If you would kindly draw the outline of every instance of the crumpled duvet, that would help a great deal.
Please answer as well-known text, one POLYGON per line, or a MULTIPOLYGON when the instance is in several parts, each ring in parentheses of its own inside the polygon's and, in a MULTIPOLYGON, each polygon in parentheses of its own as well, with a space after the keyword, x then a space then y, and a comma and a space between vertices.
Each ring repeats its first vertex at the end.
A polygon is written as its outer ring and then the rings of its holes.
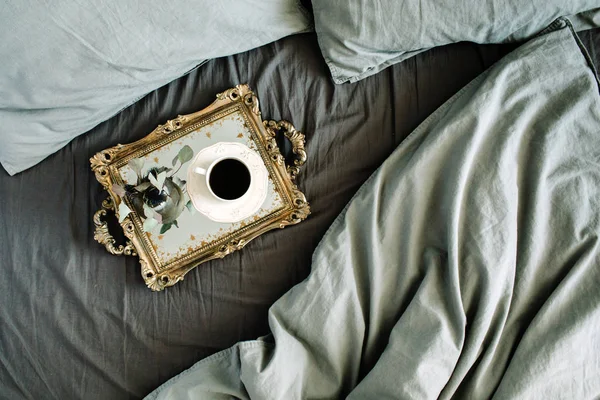
POLYGON ((271 307, 269 317, 272 336, 239 344, 202 361, 148 395, 148 399, 359 399, 492 398, 496 399, 541 398, 591 399, 600 396, 600 131, 600 96, 596 74, 569 23, 561 19, 552 24, 545 32, 514 51, 458 93, 416 129, 365 184, 328 231, 313 256, 312 273, 307 280, 293 288, 271 307))

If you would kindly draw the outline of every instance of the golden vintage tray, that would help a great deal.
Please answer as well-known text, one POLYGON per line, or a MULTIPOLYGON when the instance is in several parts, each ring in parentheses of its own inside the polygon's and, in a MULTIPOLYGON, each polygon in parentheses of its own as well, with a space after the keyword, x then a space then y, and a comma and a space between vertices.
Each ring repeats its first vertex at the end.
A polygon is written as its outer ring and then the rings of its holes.
POLYGON ((270 230, 301 222, 311 213, 304 195, 293 182, 301 166, 305 163, 304 136, 287 121, 262 121, 257 97, 247 85, 239 85, 217 95, 217 100, 208 107, 196 113, 180 116, 158 127, 142 140, 126 145, 118 145, 100 152, 90 159, 92 170, 109 195, 94 216, 95 232, 94 238, 114 255, 139 255, 142 276, 149 288, 159 291, 182 280, 185 274, 203 262, 225 256, 244 247, 249 241, 270 230), (186 192, 185 181, 190 160, 201 150, 219 142, 240 142, 259 154, 269 173, 267 195, 260 209, 250 217, 236 223, 224 223, 214 222, 193 208, 186 192), (104 219, 108 210, 114 210, 127 239, 125 245, 117 245, 104 219), (294 165, 286 166, 275 137, 281 132, 291 141, 295 156, 294 165), (157 195, 162 203, 160 213, 153 206, 157 195), (158 178, 161 186, 154 186, 158 178), (157 187, 164 187, 166 191, 159 191, 157 187))

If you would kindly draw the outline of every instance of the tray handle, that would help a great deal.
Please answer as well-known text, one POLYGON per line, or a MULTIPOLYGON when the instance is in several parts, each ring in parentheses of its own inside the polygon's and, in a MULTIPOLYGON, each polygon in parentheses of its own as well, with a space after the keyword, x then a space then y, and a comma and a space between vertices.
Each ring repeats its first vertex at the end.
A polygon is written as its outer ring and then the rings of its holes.
POLYGON ((280 153, 275 140, 277 132, 282 132, 292 145, 292 152, 296 155, 292 165, 287 165, 286 168, 288 174, 292 180, 295 180, 302 166, 306 163, 307 157, 305 149, 305 135, 296 129, 290 122, 283 120, 279 121, 271 120, 265 120, 263 123, 272 138, 267 145, 267 149, 272 155, 275 161, 281 164, 285 161, 284 160, 280 153))
POLYGON ((116 241, 112 235, 110 234, 107 222, 101 219, 106 216, 108 210, 114 210, 114 205, 112 200, 110 197, 102 202, 102 208, 94 214, 93 221, 95 226, 94 239, 99 243, 105 246, 106 250, 113 255, 129 255, 136 256, 137 254, 132 242, 129 240, 125 241, 125 246, 121 245, 115 246, 116 241))

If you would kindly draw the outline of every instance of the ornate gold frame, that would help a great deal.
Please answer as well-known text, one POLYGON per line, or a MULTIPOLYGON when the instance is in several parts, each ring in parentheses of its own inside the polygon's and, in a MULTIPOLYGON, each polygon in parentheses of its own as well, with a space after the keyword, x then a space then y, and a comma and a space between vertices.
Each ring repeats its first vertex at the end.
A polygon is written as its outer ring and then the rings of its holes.
POLYGON ((102 208, 94 214, 95 233, 94 239, 105 246, 112 255, 138 255, 141 263, 141 274, 148 287, 155 291, 159 291, 182 280, 187 272, 204 262, 225 256, 244 247, 248 242, 265 232, 301 222, 310 214, 309 205, 304 195, 293 182, 300 168, 306 162, 306 153, 304 147, 304 135, 295 129, 292 124, 286 121, 262 121, 257 97, 246 84, 237 86, 217 95, 217 100, 205 109, 189 115, 182 115, 159 126, 144 138, 133 143, 125 145, 119 144, 98 153, 90 159, 91 167, 97 179, 110 195, 102 204, 102 208), (134 211, 120 222, 127 240, 125 245, 115 246, 115 240, 109 232, 107 224, 103 219, 106 215, 107 209, 117 211, 122 198, 112 191, 112 187, 123 183, 118 170, 132 159, 150 152, 193 131, 204 124, 212 122, 231 109, 235 109, 242 112, 258 151, 263 159, 276 189, 285 203, 285 208, 262 218, 201 248, 170 265, 162 266, 155 256, 144 234, 140 217, 134 211), (286 166, 276 142, 277 131, 282 131, 291 142, 296 158, 292 166, 286 166))

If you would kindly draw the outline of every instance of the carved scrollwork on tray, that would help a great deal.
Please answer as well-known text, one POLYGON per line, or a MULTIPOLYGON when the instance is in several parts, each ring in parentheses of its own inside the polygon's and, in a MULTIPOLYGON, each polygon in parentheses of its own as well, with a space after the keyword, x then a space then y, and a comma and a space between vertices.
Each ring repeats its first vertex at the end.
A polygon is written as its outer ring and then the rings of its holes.
POLYGON ((178 117, 172 120, 168 120, 165 124, 159 126, 152 132, 163 134, 169 134, 181 128, 186 121, 188 120, 186 116, 179 115, 178 117))
POLYGON ((282 220, 280 224, 280 228, 290 225, 296 224, 307 218, 310 214, 310 208, 305 196, 295 185, 292 189, 292 199, 294 206, 293 212, 289 214, 286 218, 282 220))
POLYGON ((94 171, 96 178, 102 185, 106 189, 108 186, 110 179, 109 171, 108 167, 117 154, 123 146, 119 144, 113 148, 108 149, 98 153, 91 158, 90 161, 93 172, 94 171))
POLYGON ((253 94, 255 93, 249 92, 251 93, 246 93, 244 96, 244 102, 251 110, 255 115, 259 116, 261 115, 259 109, 259 103, 258 98, 253 94))
POLYGON ((309 216, 310 208, 306 198, 293 181, 306 161, 304 135, 288 121, 262 121, 258 98, 247 85, 238 85, 219 94, 211 105, 193 114, 181 115, 159 126, 141 140, 125 145, 120 144, 97 153, 90 160, 90 165, 97 179, 110 195, 93 217, 95 228, 94 239, 103 245, 112 254, 138 256, 141 264, 141 276, 151 290, 160 291, 183 280, 185 275, 200 264, 210 260, 221 258, 240 250, 255 238, 271 230, 297 224, 309 216), (217 226, 214 231, 196 230, 197 226, 205 226, 205 219, 196 220, 197 216, 210 219, 209 213, 192 210, 188 200, 182 201, 186 193, 186 171, 195 155, 219 139, 220 135, 226 135, 229 141, 233 138, 255 152, 263 161, 269 177, 267 188, 270 192, 259 212, 236 224, 217 226), (127 242, 119 246, 109 231, 105 218, 109 209, 120 215, 122 228, 127 242), (287 166, 277 144, 277 136, 281 132, 291 143, 295 157, 292 165, 287 166), (182 215, 195 220, 196 224, 183 224, 182 215), (169 197, 160 191, 160 187, 166 187, 169 193, 177 197, 169 197), (177 145, 178 153, 170 150, 172 143, 177 145), (229 132, 227 126, 235 126, 235 130, 229 132), (142 158, 146 164, 142 173, 142 158))
POLYGON ((110 234, 107 222, 102 219, 106 217, 108 210, 114 210, 114 206, 111 198, 108 198, 102 202, 102 208, 94 214, 93 220, 95 227, 94 239, 99 243, 105 246, 106 250, 110 253, 116 255, 129 255, 136 256, 137 254, 132 242, 128 240, 124 247, 123 245, 115 246, 116 241, 112 235, 110 234))
POLYGON ((141 271, 142 276, 146 283, 147 287, 154 291, 161 291, 167 287, 174 285, 178 282, 183 280, 184 274, 172 273, 169 270, 163 273, 157 274, 150 268, 145 260, 141 259, 140 260, 142 266, 141 271))
POLYGON ((239 101, 243 101, 245 105, 249 107, 253 114, 260 116, 259 103, 258 99, 255 94, 251 91, 247 85, 237 85, 236 87, 229 89, 224 92, 217 94, 217 99, 221 101, 229 100, 235 102, 239 101))
POLYGON ((285 161, 283 156, 282 155, 278 146, 275 138, 274 137, 266 140, 266 149, 270 159, 276 164, 280 166, 283 166, 285 161))
POLYGON ((245 246, 247 242, 243 239, 236 239, 231 241, 220 246, 219 246, 217 255, 220 259, 231 253, 235 251, 240 250, 245 246))
POLYGON ((282 131, 285 136, 292 144, 292 151, 296 156, 292 166, 287 166, 287 171, 293 181, 300 171, 300 168, 306 163, 307 157, 305 149, 305 136, 299 131, 289 122, 284 120, 280 121, 270 120, 265 120, 264 123, 265 127, 271 136, 267 143, 267 149, 275 162, 281 165, 284 160, 277 145, 275 138, 278 131, 282 131))

